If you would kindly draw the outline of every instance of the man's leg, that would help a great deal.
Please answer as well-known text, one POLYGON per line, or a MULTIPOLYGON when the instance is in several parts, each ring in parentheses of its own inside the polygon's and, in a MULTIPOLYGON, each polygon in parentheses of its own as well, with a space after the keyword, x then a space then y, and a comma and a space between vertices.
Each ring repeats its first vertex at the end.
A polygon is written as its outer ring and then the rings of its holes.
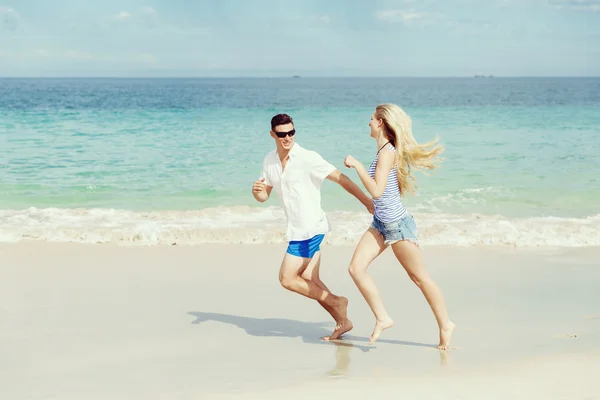
POLYGON ((331 294, 328 290, 317 285, 313 282, 302 277, 310 262, 310 259, 299 257, 286 253, 283 260, 280 270, 279 277, 282 286, 287 289, 318 301, 331 308, 335 315, 341 320, 347 320, 347 299, 343 297, 331 294))
MULTIPOLYGON (((329 336, 322 338, 326 340, 333 340, 339 338, 344 333, 350 331, 353 327, 351 321, 347 318, 344 320, 336 311, 336 310, 324 303, 319 301, 319 304, 334 318, 336 325, 333 333, 329 336)), ((319 275, 321 260, 321 251, 318 251, 310 261, 301 276, 308 281, 311 281, 322 289, 332 293, 321 280, 319 275)))
MULTIPOLYGON (((321 259, 321 251, 315 253, 314 257, 309 261, 307 266, 302 273, 301 276, 304 279, 312 282, 318 286, 322 289, 331 293, 331 292, 320 279, 319 274, 319 270, 321 259)), ((336 323, 336 326, 340 321, 340 317, 333 308, 329 306, 325 303, 321 301, 318 301, 321 306, 332 316, 336 323)))

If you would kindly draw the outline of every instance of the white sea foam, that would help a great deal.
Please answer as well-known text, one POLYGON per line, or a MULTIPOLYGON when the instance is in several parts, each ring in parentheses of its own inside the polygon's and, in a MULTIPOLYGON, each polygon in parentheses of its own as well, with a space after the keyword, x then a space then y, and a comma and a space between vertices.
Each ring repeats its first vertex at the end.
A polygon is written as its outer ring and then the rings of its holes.
MULTIPOLYGON (((285 217, 281 209, 276 207, 258 208, 240 206, 205 209, 197 211, 162 211, 140 212, 112 209, 60 209, 56 208, 15 210, 0 210, 0 242, 17 242, 23 240, 38 240, 55 242, 107 243, 151 245, 157 244, 246 243, 285 243, 285 217)), ((571 247, 600 245, 600 215, 581 218, 540 217, 532 218, 509 218, 481 214, 455 215, 439 213, 418 213, 414 214, 418 226, 421 243, 425 245, 463 246, 500 245, 523 247, 552 246, 564 246, 571 247)), ((328 213, 333 230, 325 239, 328 244, 355 244, 369 225, 372 216, 364 212, 337 211, 328 213)))

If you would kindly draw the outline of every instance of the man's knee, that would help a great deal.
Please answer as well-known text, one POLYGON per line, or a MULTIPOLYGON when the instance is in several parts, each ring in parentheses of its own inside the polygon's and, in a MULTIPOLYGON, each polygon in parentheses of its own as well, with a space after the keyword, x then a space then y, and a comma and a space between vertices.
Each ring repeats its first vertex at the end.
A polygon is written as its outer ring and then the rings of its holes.
POLYGON ((294 277, 286 274, 283 274, 279 276, 280 285, 286 289, 291 290, 294 281, 294 277))
POLYGON ((314 270, 309 270, 307 269, 300 275, 303 280, 314 282, 312 283, 318 284, 320 281, 319 277, 315 272, 314 270))

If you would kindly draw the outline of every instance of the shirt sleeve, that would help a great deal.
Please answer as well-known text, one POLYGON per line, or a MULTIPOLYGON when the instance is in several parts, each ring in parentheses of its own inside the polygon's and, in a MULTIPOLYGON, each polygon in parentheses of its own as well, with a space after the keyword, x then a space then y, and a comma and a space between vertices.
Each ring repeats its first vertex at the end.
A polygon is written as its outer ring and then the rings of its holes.
POLYGON ((267 163, 265 162, 264 161, 261 176, 260 178, 263 179, 264 177, 264 182, 267 186, 271 186, 272 187, 273 185, 269 177, 267 166, 267 163))
POLYGON ((308 159, 310 171, 311 176, 317 180, 322 181, 329 175, 337 169, 337 168, 322 158, 318 153, 314 152, 310 152, 308 159))

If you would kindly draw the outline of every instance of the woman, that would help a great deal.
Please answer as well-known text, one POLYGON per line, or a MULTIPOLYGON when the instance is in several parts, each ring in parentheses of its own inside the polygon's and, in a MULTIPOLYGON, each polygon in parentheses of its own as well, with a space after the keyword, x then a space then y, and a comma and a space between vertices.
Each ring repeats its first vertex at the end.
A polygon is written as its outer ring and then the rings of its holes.
POLYGON ((419 287, 432 309, 439 327, 439 350, 449 350, 451 336, 456 325, 449 319, 442 293, 426 270, 420 250, 417 243, 418 236, 415 220, 402 204, 401 196, 414 192, 414 178, 411 173, 416 169, 432 170, 436 167, 435 158, 445 150, 436 140, 425 144, 418 144, 412 134, 410 117, 399 107, 393 104, 382 104, 377 107, 370 121, 370 136, 376 140, 378 152, 368 171, 363 165, 350 155, 345 158, 344 163, 349 168, 355 168, 364 186, 373 198, 375 205, 373 223, 363 236, 358 244, 350 264, 349 271, 356 285, 374 313, 376 320, 375 328, 370 338, 370 343, 376 342, 382 331, 393 326, 393 321, 386 311, 374 282, 367 272, 368 265, 389 246, 414 283, 419 287))

